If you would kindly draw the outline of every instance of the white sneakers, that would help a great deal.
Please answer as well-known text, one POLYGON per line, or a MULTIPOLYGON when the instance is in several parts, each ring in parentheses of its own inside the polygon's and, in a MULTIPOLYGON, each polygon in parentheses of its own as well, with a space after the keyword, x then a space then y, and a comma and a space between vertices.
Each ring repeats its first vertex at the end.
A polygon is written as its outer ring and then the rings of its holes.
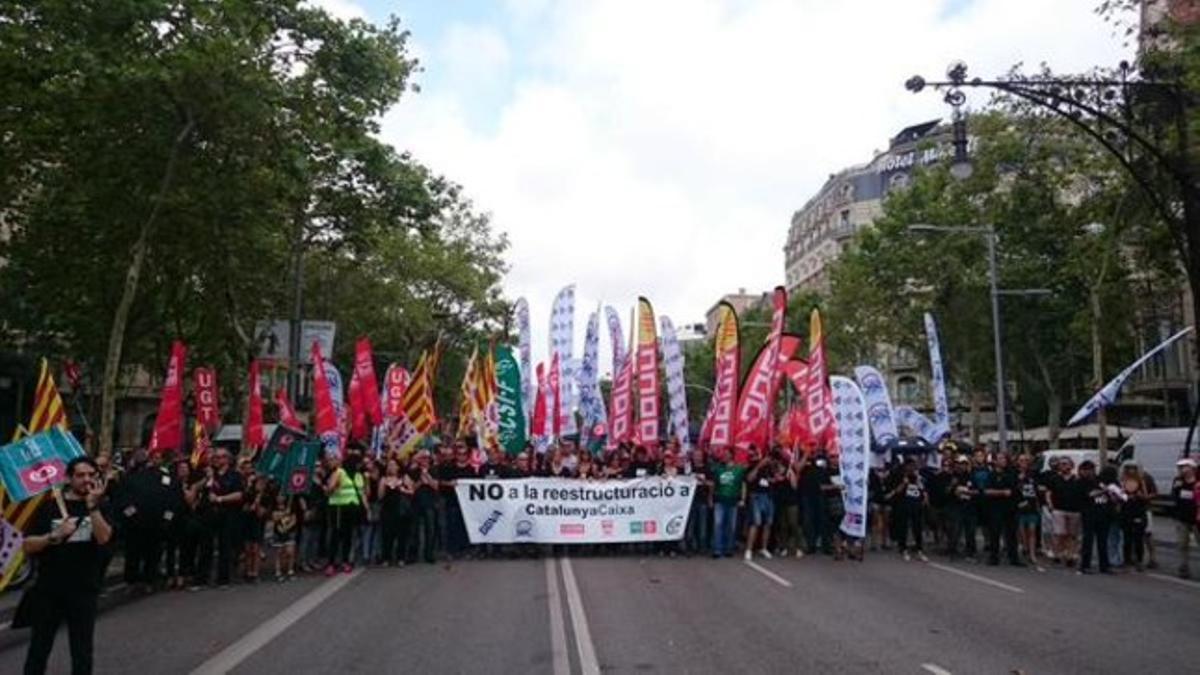
POLYGON ((744 560, 748 561, 752 560, 752 552, 750 549, 746 549, 744 553, 744 560))
POLYGON ((766 549, 762 549, 760 552, 761 557, 767 560, 772 559, 772 554, 766 549))
POLYGON ((918 550, 917 555, 918 559, 922 562, 929 562, 929 561, 928 557, 922 552, 918 550))

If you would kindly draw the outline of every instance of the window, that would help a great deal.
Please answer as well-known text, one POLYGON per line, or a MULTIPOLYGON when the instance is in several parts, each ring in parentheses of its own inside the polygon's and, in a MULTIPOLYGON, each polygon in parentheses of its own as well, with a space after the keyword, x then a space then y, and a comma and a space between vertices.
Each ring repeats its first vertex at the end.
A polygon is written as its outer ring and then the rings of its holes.
POLYGON ((850 212, 848 209, 840 211, 839 220, 839 226, 847 229, 850 225, 850 212))
POLYGON ((911 404, 916 402, 919 397, 919 384, 916 378, 912 376, 901 376, 897 381, 897 402, 904 404, 911 404))

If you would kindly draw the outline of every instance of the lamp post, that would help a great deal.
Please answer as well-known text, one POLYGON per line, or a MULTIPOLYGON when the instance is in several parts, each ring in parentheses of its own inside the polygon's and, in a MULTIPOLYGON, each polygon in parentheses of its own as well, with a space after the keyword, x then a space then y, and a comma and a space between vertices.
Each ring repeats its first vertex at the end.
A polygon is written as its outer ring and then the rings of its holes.
POLYGON ((1007 435, 1006 400, 1000 305, 1000 295, 1031 296, 1049 295, 1051 291, 1047 289, 999 289, 996 251, 996 234, 993 226, 942 226, 926 224, 914 224, 907 227, 910 232, 937 232, 959 234, 982 235, 987 242, 988 248, 989 281, 993 332, 993 346, 996 375, 996 408, 998 445, 1001 453, 1007 453, 1007 435))
MULTIPOLYGON (((965 101, 964 88, 990 88, 1064 120, 1105 149, 1141 191, 1164 224, 1168 226, 1188 278, 1193 316, 1200 316, 1200 183, 1195 172, 1189 118, 1196 104, 1196 93, 1183 82, 1140 77, 1135 66, 1123 60, 1112 73, 1060 78, 1047 74, 1029 76, 1016 73, 1003 80, 968 79, 966 64, 957 60, 948 68, 945 81, 929 81, 917 74, 904 83, 907 90, 918 94, 927 87, 944 92, 944 99, 955 111, 956 164, 960 155, 958 129, 962 128, 965 149, 965 119, 960 110, 965 101)), ((1192 399, 1194 410, 1185 448, 1190 446, 1200 411, 1200 379, 1196 380, 1192 399)), ((1182 70, 1176 66, 1170 70, 1159 68, 1155 74, 1173 76, 1182 70)), ((1200 350, 1195 353, 1200 368, 1200 350)))
MULTIPOLYGON (((1103 356, 1100 329, 1102 314, 1100 291, 1106 276, 1109 259, 1106 251, 1102 249, 1100 269, 1094 283, 1089 289, 1092 323, 1091 340, 1092 338, 1093 376, 1096 391, 1104 386, 1103 373, 1103 356)), ((1099 465, 1103 468, 1107 463, 1107 441, 1106 406, 1100 406, 1097 412, 1098 453, 1099 465)), ((1085 226, 1085 231, 1096 239, 1103 235, 1105 227, 1102 223, 1094 222, 1085 226)))

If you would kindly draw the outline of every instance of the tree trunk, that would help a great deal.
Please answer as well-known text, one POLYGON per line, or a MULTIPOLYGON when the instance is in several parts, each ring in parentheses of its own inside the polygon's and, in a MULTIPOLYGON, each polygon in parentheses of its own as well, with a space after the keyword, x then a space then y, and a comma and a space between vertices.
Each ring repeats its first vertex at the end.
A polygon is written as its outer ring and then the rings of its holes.
POLYGON ((1061 432, 1061 422, 1063 403, 1062 396, 1056 392, 1050 392, 1047 398, 1047 402, 1048 410, 1047 415, 1048 437, 1048 447, 1055 447, 1061 432))
POLYGON ((972 446, 977 446, 980 441, 980 433, 982 410, 981 396, 978 391, 972 391, 970 395, 970 437, 972 446))
POLYGON ((167 192, 173 180, 178 157, 183 146, 194 127, 194 120, 189 114, 185 125, 175 137, 151 212, 142 225, 137 239, 132 249, 132 259, 127 270, 122 296, 114 314, 106 356, 104 373, 102 382, 101 425, 98 452, 111 453, 113 448, 113 435, 115 424, 115 410, 117 381, 121 364, 123 345, 130 311, 136 296, 140 277, 151 238, 167 192))

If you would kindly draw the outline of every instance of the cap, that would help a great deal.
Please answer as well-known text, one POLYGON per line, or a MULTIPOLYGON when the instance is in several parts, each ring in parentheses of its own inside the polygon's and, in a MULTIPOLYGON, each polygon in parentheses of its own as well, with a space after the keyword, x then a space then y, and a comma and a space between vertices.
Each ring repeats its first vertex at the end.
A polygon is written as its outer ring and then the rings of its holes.
POLYGON ((1184 458, 1177 461, 1176 466, 1179 467, 1190 467, 1194 468, 1197 466, 1197 462, 1190 458, 1184 458))
POLYGON ((955 463, 969 463, 969 459, 965 454, 961 454, 955 457, 955 463))

